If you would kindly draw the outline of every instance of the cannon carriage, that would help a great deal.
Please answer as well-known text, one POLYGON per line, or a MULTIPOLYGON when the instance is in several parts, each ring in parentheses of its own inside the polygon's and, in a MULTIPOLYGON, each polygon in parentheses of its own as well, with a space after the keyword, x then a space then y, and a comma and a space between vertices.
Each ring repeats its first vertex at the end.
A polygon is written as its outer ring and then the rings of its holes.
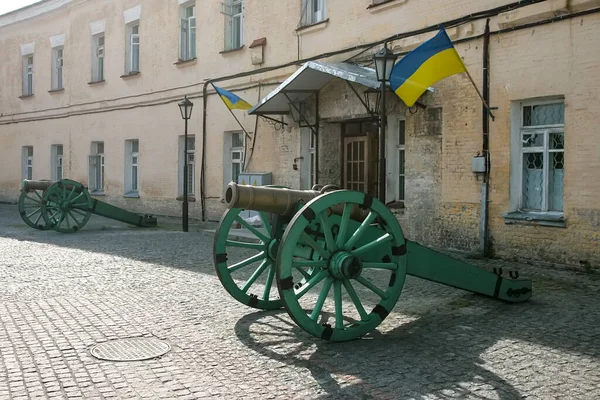
POLYGON ((87 188, 79 182, 67 178, 56 182, 45 180, 36 181, 32 180, 24 180, 22 184, 21 193, 18 204, 19 213, 24 222, 35 229, 44 230, 52 229, 64 233, 73 233, 78 231, 86 225, 93 213, 103 217, 141 227, 153 227, 157 225, 157 219, 150 215, 137 214, 92 198, 87 188))
POLYGON ((346 341, 364 336, 381 324, 397 303, 408 275, 514 303, 526 301, 531 295, 531 281, 511 272, 507 278, 500 272, 492 273, 406 239, 396 217, 382 202, 365 193, 340 189, 333 186, 320 187, 305 191, 273 187, 241 186, 231 182, 226 192, 227 211, 223 215, 214 239, 214 261, 217 274, 225 289, 238 301, 248 306, 266 310, 284 307, 292 319, 306 332, 325 340, 346 341), (257 211, 262 228, 255 226, 242 217, 243 210, 257 211), (254 239, 250 241, 236 238, 236 225, 254 239))

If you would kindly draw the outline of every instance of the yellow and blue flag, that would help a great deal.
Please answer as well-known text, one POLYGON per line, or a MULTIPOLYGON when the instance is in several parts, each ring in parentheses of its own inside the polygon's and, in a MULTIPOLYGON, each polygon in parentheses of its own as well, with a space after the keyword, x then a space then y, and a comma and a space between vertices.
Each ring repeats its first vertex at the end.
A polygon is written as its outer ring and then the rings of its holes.
POLYGON ((404 102, 408 107, 412 107, 422 94, 435 83, 449 76, 468 71, 443 27, 438 34, 409 53, 394 66, 390 79, 390 85, 392 89, 404 102))
POLYGON ((250 110, 253 106, 236 95, 228 91, 218 87, 213 84, 212 85, 221 98, 225 104, 230 110, 238 109, 245 110, 250 110))

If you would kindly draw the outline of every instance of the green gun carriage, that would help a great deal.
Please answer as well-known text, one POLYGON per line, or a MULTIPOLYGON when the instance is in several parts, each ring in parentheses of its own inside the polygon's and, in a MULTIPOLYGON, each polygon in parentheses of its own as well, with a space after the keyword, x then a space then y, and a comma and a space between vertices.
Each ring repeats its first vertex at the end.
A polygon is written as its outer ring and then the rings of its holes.
POLYGON ((156 218, 150 215, 142 215, 134 213, 92 198, 87 188, 81 183, 67 179, 55 182, 44 180, 37 181, 25 179, 22 183, 21 193, 18 204, 19 213, 26 224, 36 229, 43 230, 52 229, 59 232, 66 233, 77 232, 86 225, 92 214, 99 215, 111 219, 141 227, 154 227, 158 224, 156 218))
POLYGON ((382 323, 398 301, 407 275, 420 278, 513 303, 523 302, 531 297, 531 280, 519 278, 516 272, 503 277, 502 271, 489 272, 406 239, 396 217, 381 201, 365 193, 340 189, 330 185, 309 190, 293 190, 277 187, 244 186, 230 183, 226 192, 227 210, 222 217, 214 239, 214 261, 217 274, 223 286, 236 300, 250 307, 267 310, 285 308, 292 319, 304 330, 314 336, 330 341, 348 341, 366 335, 382 323), (247 210, 253 210, 257 215, 248 219, 247 210), (262 228, 253 225, 252 219, 259 221, 262 228))

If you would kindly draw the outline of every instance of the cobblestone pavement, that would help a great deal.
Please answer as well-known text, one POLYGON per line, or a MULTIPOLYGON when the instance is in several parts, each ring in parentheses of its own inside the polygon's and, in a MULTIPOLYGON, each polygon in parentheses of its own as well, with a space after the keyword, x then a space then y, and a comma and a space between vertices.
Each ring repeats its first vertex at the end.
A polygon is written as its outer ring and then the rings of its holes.
MULTIPOLYGON (((133 228, 95 218, 79 233, 70 235, 30 229, 19 220, 15 206, 0 205, 0 399, 57 398, 181 398, 185 399, 226 398, 304 399, 309 398, 373 399, 436 399, 459 398, 488 399, 600 399, 600 301, 598 276, 525 265, 512 265, 534 278, 534 297, 525 304, 511 305, 408 277, 399 304, 378 331, 363 340, 340 344, 324 342, 303 333, 284 312, 258 312, 238 304, 222 289, 212 266, 212 235, 202 230, 214 228, 214 224, 195 225, 195 232, 179 233, 171 226, 148 230, 133 228), (113 339, 147 336, 166 340, 173 349, 161 358, 134 362, 99 361, 90 355, 92 345, 113 339)), ((487 267, 503 264, 478 261, 487 267)))

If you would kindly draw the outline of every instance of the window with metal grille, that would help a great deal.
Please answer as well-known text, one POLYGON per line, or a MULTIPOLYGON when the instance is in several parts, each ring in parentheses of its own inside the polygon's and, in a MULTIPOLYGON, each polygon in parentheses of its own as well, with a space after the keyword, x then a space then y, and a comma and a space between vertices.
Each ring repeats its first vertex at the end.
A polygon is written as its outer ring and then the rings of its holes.
POLYGON ((181 6, 180 13, 180 53, 179 58, 183 61, 191 60, 196 58, 196 11, 195 2, 188 2, 181 6))
POLYGON ((30 54, 23 57, 23 88, 22 92, 23 96, 28 96, 33 95, 33 56, 34 55, 30 54))
POLYGON ((552 212, 562 212, 564 207, 563 203, 564 193, 564 142, 565 138, 564 125, 564 103, 560 101, 539 101, 521 104, 520 151, 521 191, 520 210, 525 211, 552 212))
POLYGON ((92 142, 91 147, 91 153, 89 157, 89 188, 92 193, 104 193, 104 172, 105 168, 104 157, 104 142, 92 142))

